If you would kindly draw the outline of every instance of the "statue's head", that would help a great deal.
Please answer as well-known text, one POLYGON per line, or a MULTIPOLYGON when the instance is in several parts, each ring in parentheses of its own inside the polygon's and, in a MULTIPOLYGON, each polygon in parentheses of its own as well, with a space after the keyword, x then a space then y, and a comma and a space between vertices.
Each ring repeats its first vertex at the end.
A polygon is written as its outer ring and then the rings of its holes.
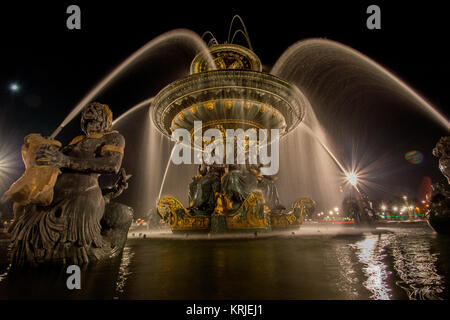
POLYGON ((81 128, 85 134, 89 135, 89 134, 106 132, 111 130, 112 124, 112 113, 108 105, 96 102, 92 102, 85 107, 82 112, 81 121, 81 128))
POLYGON ((448 136, 444 137, 441 137, 439 141, 436 145, 434 149, 432 151, 433 155, 437 157, 448 156, 450 152, 450 137, 448 136))
POLYGON ((440 158, 442 155, 441 151, 439 150, 441 149, 436 146, 437 147, 433 148, 432 152, 433 156, 440 158))

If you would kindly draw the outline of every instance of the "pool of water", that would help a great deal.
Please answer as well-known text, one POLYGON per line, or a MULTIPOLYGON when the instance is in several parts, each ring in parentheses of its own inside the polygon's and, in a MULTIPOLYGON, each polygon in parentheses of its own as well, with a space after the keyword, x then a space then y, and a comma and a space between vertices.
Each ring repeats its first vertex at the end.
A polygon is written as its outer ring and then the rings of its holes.
POLYGON ((163 233, 149 233, 146 238, 130 238, 121 257, 117 259, 90 265, 81 270, 81 290, 68 290, 66 286, 67 275, 64 269, 16 271, 12 273, 8 271, 7 248, 8 243, 5 239, 0 242, 0 299, 203 299, 344 299, 382 299, 449 299, 450 255, 450 238, 436 234, 425 224, 420 226, 367 229, 360 230, 353 227, 328 227, 304 226, 300 231, 279 234, 224 238, 201 236, 174 236, 163 233))

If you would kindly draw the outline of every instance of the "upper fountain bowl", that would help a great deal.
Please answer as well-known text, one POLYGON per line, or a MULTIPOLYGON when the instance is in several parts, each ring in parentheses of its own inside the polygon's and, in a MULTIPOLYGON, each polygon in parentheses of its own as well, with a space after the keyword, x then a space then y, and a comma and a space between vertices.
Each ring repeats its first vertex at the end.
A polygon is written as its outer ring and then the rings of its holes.
POLYGON ((191 74, 170 84, 161 90, 153 100, 152 104, 154 124, 162 134, 170 137, 173 131, 179 128, 187 129, 193 135, 194 121, 202 121, 202 130, 217 128, 223 130, 241 128, 245 130, 249 128, 260 129, 279 129, 281 137, 296 127, 303 119, 306 105, 308 101, 296 86, 270 74, 261 72, 261 62, 254 52, 247 48, 234 44, 223 44, 210 47, 210 52, 216 65, 216 70, 211 70, 206 61, 205 55, 201 53, 194 58, 191 65, 191 74))

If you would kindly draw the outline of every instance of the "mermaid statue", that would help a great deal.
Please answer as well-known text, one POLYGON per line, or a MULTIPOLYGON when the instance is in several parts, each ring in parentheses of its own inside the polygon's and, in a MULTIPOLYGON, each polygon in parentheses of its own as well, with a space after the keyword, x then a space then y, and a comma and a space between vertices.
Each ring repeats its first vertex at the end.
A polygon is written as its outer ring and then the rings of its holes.
POLYGON ((37 177, 40 171, 45 172, 42 168, 53 168, 48 176, 54 180, 47 183, 37 183, 33 177, 19 181, 9 189, 2 199, 14 201, 15 220, 11 229, 11 259, 13 265, 39 265, 44 263, 83 264, 117 255, 122 251, 132 219, 133 208, 110 200, 121 194, 128 186, 127 180, 131 177, 121 167, 126 139, 117 131, 112 130, 112 113, 107 105, 94 102, 83 108, 81 119, 81 128, 84 134, 75 138, 66 146, 61 149, 59 143, 42 143, 33 153, 37 177), (116 174, 120 172, 119 178, 115 185, 100 189, 98 179, 101 174, 116 174), (33 201, 34 194, 29 192, 23 197, 23 190, 33 190, 39 188, 46 192, 44 201, 33 201), (16 196, 22 191, 22 197, 16 196))

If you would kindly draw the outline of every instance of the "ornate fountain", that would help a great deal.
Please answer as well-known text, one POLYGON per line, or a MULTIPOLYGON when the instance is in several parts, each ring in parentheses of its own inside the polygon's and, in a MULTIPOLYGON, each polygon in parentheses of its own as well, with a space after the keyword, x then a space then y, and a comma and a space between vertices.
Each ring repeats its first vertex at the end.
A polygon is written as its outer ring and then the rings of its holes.
MULTIPOLYGON (((207 63, 206 54, 200 53, 192 61, 189 75, 170 84, 161 90, 152 102, 154 124, 161 133, 169 137, 178 129, 186 129, 193 138, 198 130, 218 129, 223 135, 223 140, 218 142, 225 145, 228 129, 259 130, 257 141, 246 140, 247 161, 249 145, 256 144, 258 149, 264 146, 260 139, 262 132, 269 136, 273 129, 277 129, 281 138, 295 128, 303 119, 307 101, 297 87, 275 76, 263 72, 260 60, 252 50, 236 44, 219 44, 208 47, 217 67, 213 71, 207 63), (201 127, 195 125, 201 121, 201 127)), ((198 173, 189 185, 189 207, 185 208, 176 198, 169 196, 160 198, 156 210, 163 220, 168 223, 173 232, 209 232, 213 233, 236 232, 253 232, 268 231, 279 228, 297 228, 301 225, 306 214, 310 214, 315 208, 315 202, 308 198, 300 198, 294 202, 290 211, 280 204, 274 176, 262 174, 261 170, 263 166, 260 162, 240 164, 207 164, 203 162, 199 164, 198 173)), ((204 150, 210 143, 219 143, 204 136, 199 147, 204 150)), ((196 148, 192 138, 189 143, 191 147, 196 148)), ((271 137, 265 145, 271 145, 271 137)))

